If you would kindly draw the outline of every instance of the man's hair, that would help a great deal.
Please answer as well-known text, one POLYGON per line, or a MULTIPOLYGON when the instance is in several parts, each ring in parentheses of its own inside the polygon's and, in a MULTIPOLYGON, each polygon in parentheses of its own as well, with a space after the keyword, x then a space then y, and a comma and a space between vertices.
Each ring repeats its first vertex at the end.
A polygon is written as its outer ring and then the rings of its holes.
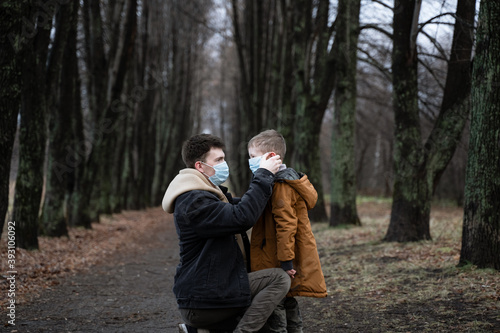
POLYGON ((262 132, 252 138, 248 143, 248 148, 254 147, 260 150, 265 153, 270 152, 274 152, 280 156, 283 161, 286 153, 286 144, 284 139, 282 135, 274 129, 270 129, 262 132))
POLYGON ((187 168, 194 168, 195 163, 198 161, 203 161, 204 163, 207 153, 213 148, 219 148, 223 150, 225 149, 225 145, 221 138, 210 134, 200 134, 192 136, 189 140, 185 141, 182 147, 182 158, 187 168))

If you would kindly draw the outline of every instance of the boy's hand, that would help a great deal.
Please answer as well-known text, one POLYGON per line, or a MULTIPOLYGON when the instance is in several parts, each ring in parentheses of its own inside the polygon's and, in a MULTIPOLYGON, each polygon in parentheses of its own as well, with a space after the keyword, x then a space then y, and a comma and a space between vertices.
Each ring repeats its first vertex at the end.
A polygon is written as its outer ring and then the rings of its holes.
POLYGON ((296 273, 297 272, 293 269, 289 270, 287 270, 286 273, 293 279, 296 273))
POLYGON ((274 174, 278 171, 279 167, 282 163, 282 162, 279 155, 275 155, 274 153, 270 152, 265 154, 261 157, 260 168, 262 168, 266 169, 274 174), (271 155, 271 157, 268 156, 271 155))

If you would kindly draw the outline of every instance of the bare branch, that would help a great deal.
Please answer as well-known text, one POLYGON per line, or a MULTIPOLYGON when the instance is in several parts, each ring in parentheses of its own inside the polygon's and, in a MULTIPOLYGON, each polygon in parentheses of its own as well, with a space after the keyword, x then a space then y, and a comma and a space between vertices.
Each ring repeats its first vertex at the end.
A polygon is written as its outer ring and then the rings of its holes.
POLYGON ((358 52, 363 53, 368 58, 358 57, 358 61, 364 62, 375 68, 380 71, 381 74, 390 82, 392 81, 392 77, 389 69, 385 67, 366 51, 359 48, 358 47, 358 52))
POLYGON ((422 34, 427 37, 436 48, 444 59, 448 59, 446 51, 442 48, 441 44, 433 37, 424 31, 421 31, 422 34))
POLYGON ((436 59, 438 60, 447 62, 449 60, 446 58, 435 54, 424 52, 419 51, 419 55, 422 56, 424 56, 430 58, 436 59))
POLYGON ((435 16, 431 18, 425 22, 420 24, 419 31, 417 32, 421 32, 425 26, 432 23, 433 24, 443 24, 453 26, 455 25, 451 23, 441 22, 433 22, 437 19, 446 16, 451 16, 455 18, 456 18, 456 15, 454 13, 450 12, 446 12, 439 15, 435 16))
POLYGON ((392 11, 395 9, 389 5, 386 4, 379 0, 373 0, 371 1, 377 3, 386 8, 391 10, 392 11))
POLYGON ((444 90, 444 86, 440 81, 438 77, 436 75, 433 69, 425 62, 420 59, 418 61, 429 73, 435 80, 438 85, 440 88, 440 89, 444 90))
POLYGON ((393 34, 392 34, 386 30, 385 30, 381 28, 377 25, 373 24, 369 24, 360 27, 360 31, 364 30, 365 29, 372 29, 381 33, 385 35, 391 39, 393 39, 393 34))

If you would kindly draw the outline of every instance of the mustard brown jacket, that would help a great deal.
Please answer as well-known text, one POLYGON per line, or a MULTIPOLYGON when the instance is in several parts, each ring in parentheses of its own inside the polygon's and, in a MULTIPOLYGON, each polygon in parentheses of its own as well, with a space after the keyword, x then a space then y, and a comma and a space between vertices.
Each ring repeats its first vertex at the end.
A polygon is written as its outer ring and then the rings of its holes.
POLYGON ((251 264, 251 270, 255 271, 268 268, 281 267, 286 270, 293 268, 297 273, 292 281, 291 288, 287 296, 327 297, 327 291, 315 240, 308 216, 308 211, 315 206, 317 199, 317 193, 307 176, 290 168, 277 172, 271 198, 268 202, 264 212, 252 229, 250 252, 251 264))

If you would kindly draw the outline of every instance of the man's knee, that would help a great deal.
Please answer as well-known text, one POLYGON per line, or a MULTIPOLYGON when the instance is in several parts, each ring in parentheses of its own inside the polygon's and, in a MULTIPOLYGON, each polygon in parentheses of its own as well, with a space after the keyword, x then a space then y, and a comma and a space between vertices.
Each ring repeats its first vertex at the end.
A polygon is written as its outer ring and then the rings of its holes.
POLYGON ((291 279, 289 275, 282 269, 280 268, 276 268, 274 272, 276 276, 275 279, 276 282, 285 292, 284 296, 289 291, 291 284, 291 279))

